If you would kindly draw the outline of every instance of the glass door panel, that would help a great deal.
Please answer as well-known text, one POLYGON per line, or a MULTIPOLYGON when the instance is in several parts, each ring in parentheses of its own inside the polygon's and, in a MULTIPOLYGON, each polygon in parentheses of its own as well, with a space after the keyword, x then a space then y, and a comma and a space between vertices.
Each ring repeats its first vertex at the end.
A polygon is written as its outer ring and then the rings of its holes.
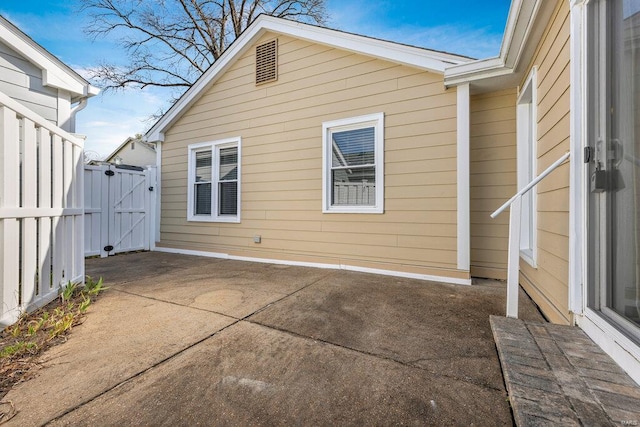
POLYGON ((590 38, 592 58, 590 72, 590 121, 592 125, 589 144, 593 151, 592 161, 590 165, 590 200, 589 204, 590 228, 590 286, 589 305, 602 313, 633 337, 640 338, 640 99, 640 2, 629 0, 620 1, 594 2, 591 7, 590 25, 593 31, 590 38))

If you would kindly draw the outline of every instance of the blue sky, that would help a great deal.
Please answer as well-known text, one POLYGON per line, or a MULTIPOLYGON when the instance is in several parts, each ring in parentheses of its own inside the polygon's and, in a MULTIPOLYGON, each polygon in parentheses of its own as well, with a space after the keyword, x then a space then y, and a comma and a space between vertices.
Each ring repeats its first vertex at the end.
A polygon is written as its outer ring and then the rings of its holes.
MULTIPOLYGON (((327 0, 327 8, 330 16, 329 27, 373 37, 480 58, 492 57, 498 55, 509 7, 510 0, 492 0, 488 2, 473 0, 458 0, 453 11, 450 2, 439 0, 406 0, 327 0)), ((37 42, 81 74, 84 70, 101 62, 118 62, 123 56, 122 50, 111 40, 89 40, 82 31, 86 18, 77 12, 76 1, 62 0, 0 0, 0 14, 11 21, 37 42)), ((107 155, 129 136, 146 131, 153 124, 147 118, 161 109, 167 110, 170 94, 157 89, 137 90, 130 89, 124 92, 107 92, 91 99, 86 109, 79 113, 77 132, 87 136, 86 149, 102 156, 107 155)))

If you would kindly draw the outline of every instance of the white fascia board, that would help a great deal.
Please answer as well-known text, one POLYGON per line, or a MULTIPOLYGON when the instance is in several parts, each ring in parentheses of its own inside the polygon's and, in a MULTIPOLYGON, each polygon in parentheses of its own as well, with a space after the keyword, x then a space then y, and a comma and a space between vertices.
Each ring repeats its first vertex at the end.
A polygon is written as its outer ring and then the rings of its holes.
POLYGON ((95 95, 100 91, 96 88, 91 86, 89 82, 84 79, 27 36, 16 27, 8 21, 0 17, 0 40, 19 53, 26 59, 42 70, 42 77, 44 85, 68 91, 73 95, 87 97, 95 95))
MULTIPOLYGON (((518 65, 533 27, 534 22, 543 4, 543 0, 513 0, 510 8, 499 56, 492 58, 474 61, 466 64, 456 65, 449 67, 445 70, 445 86, 449 87, 502 76, 514 73, 518 65)), ((547 2, 545 6, 549 7, 551 2, 547 2)))
POLYGON ((236 40, 218 59, 171 107, 152 127, 145 135, 145 140, 149 142, 164 141, 164 132, 214 83, 233 62, 235 58, 243 53, 250 45, 250 41, 261 36, 267 31, 257 26, 252 26, 239 36, 236 40))
POLYGON ((447 65, 470 62, 472 59, 442 52, 438 52, 430 50, 372 38, 297 22, 285 20, 263 15, 259 26, 267 30, 296 37, 301 39, 334 47, 391 61, 437 73, 443 73, 447 65))
POLYGON ((223 54, 191 87, 146 134, 146 141, 164 141, 164 133, 226 70, 235 59, 247 50, 255 40, 267 32, 285 35, 358 53, 386 60, 432 72, 443 74, 446 67, 450 65, 460 64, 472 61, 471 59, 447 53, 434 51, 371 38, 273 17, 261 14, 238 38, 223 54))
POLYGON ((490 78, 511 74, 513 70, 505 66, 503 59, 499 57, 475 61, 469 63, 452 66, 447 68, 444 73, 444 83, 446 87, 456 86, 460 84, 471 83, 474 81, 484 80, 490 78))

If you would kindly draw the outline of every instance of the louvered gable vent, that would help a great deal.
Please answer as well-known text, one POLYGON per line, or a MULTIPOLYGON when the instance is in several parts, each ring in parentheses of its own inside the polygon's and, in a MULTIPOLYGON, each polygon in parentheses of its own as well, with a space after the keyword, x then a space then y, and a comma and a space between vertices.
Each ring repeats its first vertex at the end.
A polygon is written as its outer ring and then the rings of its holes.
POLYGON ((256 84, 260 84, 275 81, 277 80, 277 39, 275 39, 256 47, 256 84))

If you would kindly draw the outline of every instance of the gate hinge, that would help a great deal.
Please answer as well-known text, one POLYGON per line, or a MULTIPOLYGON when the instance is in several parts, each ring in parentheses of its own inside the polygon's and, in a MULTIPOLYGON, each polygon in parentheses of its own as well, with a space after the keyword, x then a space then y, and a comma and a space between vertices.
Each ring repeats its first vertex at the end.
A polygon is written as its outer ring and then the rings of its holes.
POLYGON ((105 175, 110 176, 114 176, 115 174, 115 172, 111 170, 106 170, 105 173, 105 175))
POLYGON ((113 250, 114 249, 112 245, 108 245, 104 247, 104 251, 109 252, 113 250))

